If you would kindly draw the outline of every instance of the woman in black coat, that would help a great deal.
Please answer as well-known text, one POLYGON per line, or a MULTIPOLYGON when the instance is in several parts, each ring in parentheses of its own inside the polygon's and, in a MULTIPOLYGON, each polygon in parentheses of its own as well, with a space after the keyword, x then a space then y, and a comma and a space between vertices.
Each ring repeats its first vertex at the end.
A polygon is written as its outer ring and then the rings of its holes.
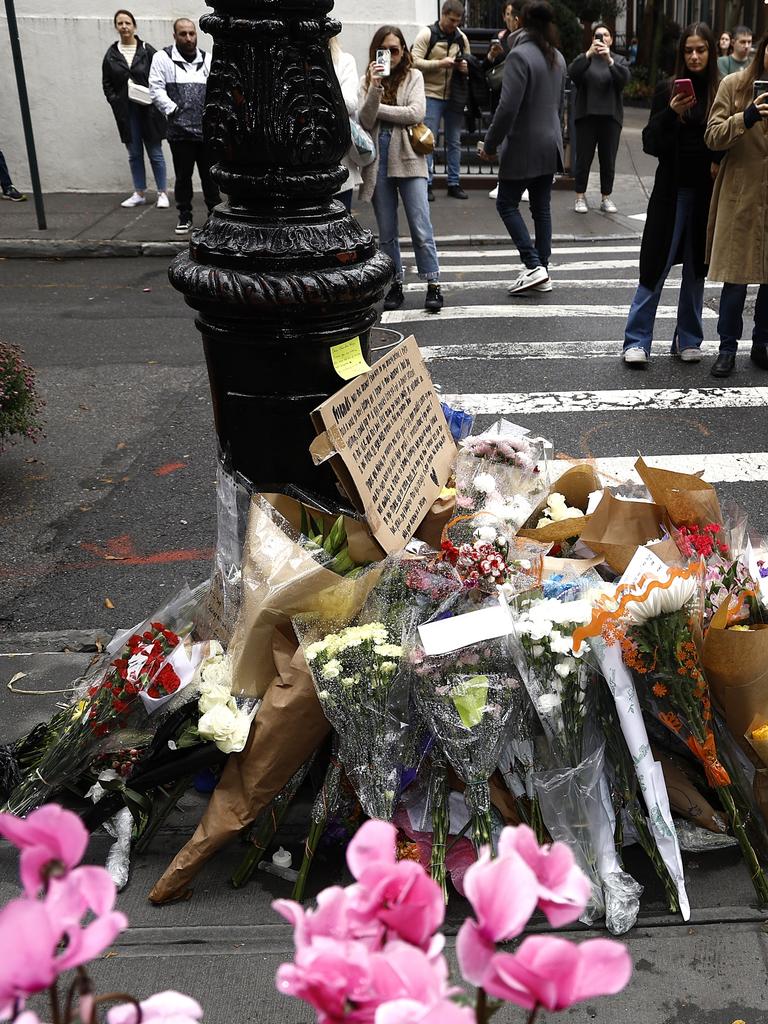
POLYGON ((161 144, 166 135, 166 118, 150 101, 148 86, 148 76, 155 50, 136 36, 136 23, 133 14, 126 10, 118 10, 114 17, 114 23, 120 37, 107 51, 102 64, 102 82, 104 94, 112 109, 121 139, 127 147, 134 189, 133 194, 120 205, 124 207, 132 207, 145 204, 146 176, 144 160, 145 147, 152 166, 157 192, 157 207, 168 208, 166 165, 161 144), (140 88, 131 90, 133 95, 129 98, 129 80, 140 88))
POLYGON ((707 149, 704 138, 709 111, 716 93, 719 80, 715 39, 705 23, 694 23, 684 30, 680 39, 673 79, 664 83, 657 89, 647 125, 643 132, 643 149, 659 161, 653 190, 649 202, 640 255, 640 282, 631 306, 626 327, 623 356, 625 362, 638 366, 647 365, 650 354, 656 312, 667 275, 674 264, 683 263, 677 318, 671 349, 684 362, 700 361, 703 336, 702 311, 706 271, 705 254, 708 214, 713 185, 713 171, 721 155, 707 149), (689 80, 693 87, 693 96, 674 85, 680 78, 689 80))

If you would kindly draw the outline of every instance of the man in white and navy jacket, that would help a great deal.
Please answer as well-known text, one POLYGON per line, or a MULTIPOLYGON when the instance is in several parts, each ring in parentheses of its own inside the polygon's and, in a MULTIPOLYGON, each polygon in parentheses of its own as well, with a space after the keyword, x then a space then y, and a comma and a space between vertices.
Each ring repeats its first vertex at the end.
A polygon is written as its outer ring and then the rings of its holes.
POLYGON ((167 137, 171 150, 175 174, 175 200, 180 215, 175 233, 183 234, 192 229, 192 175, 196 163, 199 172, 206 204, 209 212, 221 201, 218 189, 210 174, 211 160, 204 142, 202 125, 207 82, 211 65, 211 55, 198 49, 196 27, 192 19, 178 18, 173 25, 174 44, 159 51, 154 55, 149 75, 149 85, 152 101, 167 117, 167 137))

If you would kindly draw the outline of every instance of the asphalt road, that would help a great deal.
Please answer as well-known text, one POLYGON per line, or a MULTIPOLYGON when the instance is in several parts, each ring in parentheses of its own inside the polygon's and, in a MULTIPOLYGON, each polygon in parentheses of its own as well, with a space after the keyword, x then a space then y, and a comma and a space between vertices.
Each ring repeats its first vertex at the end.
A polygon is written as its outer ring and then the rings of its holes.
MULTIPOLYGON (((215 442, 206 372, 192 312, 167 282, 165 259, 3 262, 0 274, 0 336, 23 346, 46 401, 47 438, 34 446, 24 441, 0 456, 0 635, 78 628, 107 630, 139 620, 185 581, 193 585, 205 577, 215 536, 215 442)), ((675 284, 664 292, 652 365, 646 370, 628 369, 618 358, 624 323, 636 280, 637 241, 555 246, 552 293, 508 299, 505 288, 519 265, 513 249, 447 249, 441 253, 446 306, 442 314, 430 317, 421 311, 423 287, 410 272, 405 308, 382 317, 386 327, 417 335, 435 382, 451 401, 478 413, 480 425, 503 415, 552 440, 555 454, 606 459, 614 479, 623 479, 634 456, 675 457, 675 468, 703 469, 725 498, 747 510, 752 529, 768 533, 765 487, 768 476, 768 375, 740 355, 738 373, 723 383, 708 376, 715 340, 717 286, 707 286, 706 357, 702 365, 681 364, 667 354, 674 322, 675 284)))

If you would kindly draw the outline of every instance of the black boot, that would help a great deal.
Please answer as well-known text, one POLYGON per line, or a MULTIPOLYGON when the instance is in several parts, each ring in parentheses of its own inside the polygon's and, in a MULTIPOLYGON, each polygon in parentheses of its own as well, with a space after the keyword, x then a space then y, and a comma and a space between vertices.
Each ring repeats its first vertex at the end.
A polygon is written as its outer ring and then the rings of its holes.
POLYGON ((753 343, 750 354, 750 360, 762 369, 768 369, 768 347, 765 345, 759 345, 753 343))
POLYGON ((722 378, 730 376, 735 368, 735 353, 727 351, 719 353, 710 371, 711 375, 715 377, 722 378))
POLYGON ((390 288, 385 298, 383 308, 385 311, 398 309, 402 306, 404 299, 403 287, 401 282, 395 281, 390 288))
POLYGON ((429 282, 424 305, 425 310, 434 313, 438 312, 443 308, 444 300, 441 292, 440 285, 436 282, 429 282))

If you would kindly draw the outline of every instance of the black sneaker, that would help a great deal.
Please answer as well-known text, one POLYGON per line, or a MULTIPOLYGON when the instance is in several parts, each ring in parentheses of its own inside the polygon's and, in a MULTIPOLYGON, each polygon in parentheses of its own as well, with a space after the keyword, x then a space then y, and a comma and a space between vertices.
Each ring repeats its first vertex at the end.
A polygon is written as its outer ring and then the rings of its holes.
POLYGON ((14 202, 20 202, 25 201, 27 197, 18 190, 13 185, 9 185, 8 188, 2 191, 2 198, 14 202))
POLYGON ((180 214, 178 222, 175 229, 175 233, 180 234, 188 233, 193 228, 193 222, 191 214, 180 214))
POLYGON ((750 354, 750 360, 759 367, 768 371, 768 347, 765 345, 760 345, 753 343, 750 354))
POLYGON ((431 185, 428 185, 427 192, 428 202, 434 202, 435 198, 433 189, 431 185))
POLYGON ((398 309, 402 306, 404 299, 403 287, 401 282, 395 281, 390 288, 385 298, 383 308, 385 311, 398 309))
POLYGON ((430 312, 435 313, 439 312, 443 306, 444 302, 439 283, 429 281, 424 305, 424 309, 430 312))
POLYGON ((453 186, 448 186, 447 190, 447 194, 449 197, 461 200, 467 200, 468 196, 461 186, 455 185, 453 186))

